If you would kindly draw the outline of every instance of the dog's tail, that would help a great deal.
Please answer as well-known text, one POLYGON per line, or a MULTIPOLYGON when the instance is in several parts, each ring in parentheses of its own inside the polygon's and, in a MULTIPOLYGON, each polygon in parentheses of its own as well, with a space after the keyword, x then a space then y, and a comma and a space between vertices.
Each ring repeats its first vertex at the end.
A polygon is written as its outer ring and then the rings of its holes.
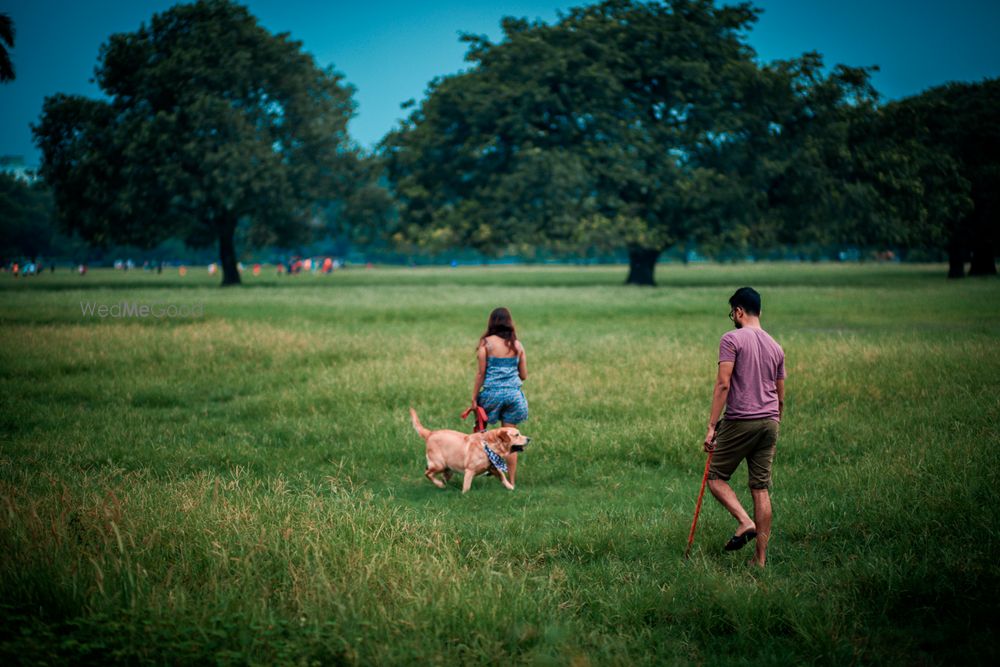
POLYGON ((422 438, 426 439, 430 435, 431 431, 425 428, 421 423, 414 409, 410 407, 410 413, 413 426, 422 438))

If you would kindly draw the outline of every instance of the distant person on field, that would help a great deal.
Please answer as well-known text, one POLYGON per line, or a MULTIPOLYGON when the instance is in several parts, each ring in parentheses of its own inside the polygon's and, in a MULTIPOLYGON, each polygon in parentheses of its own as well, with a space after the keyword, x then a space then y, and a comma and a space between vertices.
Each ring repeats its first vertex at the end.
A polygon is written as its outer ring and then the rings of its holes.
MULTIPOLYGON (((528 417, 528 404, 521 388, 522 383, 527 377, 526 356, 524 348, 517 336, 514 323, 508 309, 503 307, 494 309, 489 317, 487 327, 480 339, 477 349, 477 370, 472 398, 473 410, 478 404, 487 412, 487 423, 501 422, 502 427, 516 426, 528 417)), ((504 458, 508 466, 508 477, 511 484, 515 483, 518 453, 514 452, 504 458)))
POLYGON ((728 300, 731 307, 729 315, 736 329, 723 335, 720 342, 718 369, 704 449, 713 453, 708 479, 710 492, 738 521, 738 528, 725 546, 726 551, 735 551, 756 538, 756 549, 753 564, 764 567, 772 515, 769 493, 772 463, 784 404, 784 351, 760 326, 761 297, 753 288, 743 286, 728 300), (745 511, 728 481, 740 462, 745 459, 748 467, 749 483, 754 505, 754 519, 745 511), (726 414, 720 422, 723 406, 726 414))

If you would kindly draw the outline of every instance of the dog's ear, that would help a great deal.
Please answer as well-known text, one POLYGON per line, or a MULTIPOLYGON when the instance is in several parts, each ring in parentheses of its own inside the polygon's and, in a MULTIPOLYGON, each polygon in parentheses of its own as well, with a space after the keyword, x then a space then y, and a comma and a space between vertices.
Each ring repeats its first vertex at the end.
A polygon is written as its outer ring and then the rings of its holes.
POLYGON ((507 429, 500 429, 497 436, 498 446, 504 454, 509 454, 512 444, 512 437, 507 429))
POLYGON ((490 447, 499 453, 505 455, 510 453, 511 441, 510 435, 503 429, 496 429, 485 434, 485 439, 490 447))

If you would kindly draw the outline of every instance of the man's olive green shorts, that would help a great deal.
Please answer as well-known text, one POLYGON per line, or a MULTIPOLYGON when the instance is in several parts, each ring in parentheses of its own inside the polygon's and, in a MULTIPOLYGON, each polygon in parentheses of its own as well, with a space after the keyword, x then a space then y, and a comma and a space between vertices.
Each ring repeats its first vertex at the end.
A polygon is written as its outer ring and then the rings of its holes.
POLYGON ((746 459, 748 464, 749 484, 750 489, 768 489, 771 485, 771 469, 779 428, 778 422, 768 418, 755 420, 723 420, 717 429, 716 445, 712 457, 708 478, 713 479, 729 480, 731 476, 742 460, 746 459))

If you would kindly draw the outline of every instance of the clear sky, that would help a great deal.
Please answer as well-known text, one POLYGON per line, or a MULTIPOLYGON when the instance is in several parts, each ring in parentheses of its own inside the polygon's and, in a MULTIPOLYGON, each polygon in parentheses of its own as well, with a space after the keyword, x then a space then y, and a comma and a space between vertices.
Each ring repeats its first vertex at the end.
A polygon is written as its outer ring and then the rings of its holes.
MULTIPOLYGON (((289 31, 323 66, 333 64, 357 90, 358 114, 348 128, 360 145, 370 148, 405 115, 399 104, 411 98, 420 99, 432 77, 454 73, 466 67, 460 31, 500 38, 500 17, 510 15, 553 22, 559 10, 586 3, 582 0, 515 0, 504 2, 477 0, 248 0, 250 11, 272 32, 289 31)), ((1000 0, 866 0, 756 0, 764 12, 749 36, 762 61, 792 57, 811 49, 823 54, 828 64, 879 65, 882 69, 873 79, 878 90, 889 99, 910 95, 950 80, 973 81, 1000 75, 1000 0)), ((23 155, 30 166, 37 165, 38 153, 32 142, 28 123, 36 122, 44 97, 58 92, 100 96, 97 87, 90 82, 100 46, 111 33, 135 30, 152 15, 177 3, 170 0, 0 0, 0 11, 12 16, 17 33, 13 55, 17 81, 0 86, 0 155, 23 155)))

